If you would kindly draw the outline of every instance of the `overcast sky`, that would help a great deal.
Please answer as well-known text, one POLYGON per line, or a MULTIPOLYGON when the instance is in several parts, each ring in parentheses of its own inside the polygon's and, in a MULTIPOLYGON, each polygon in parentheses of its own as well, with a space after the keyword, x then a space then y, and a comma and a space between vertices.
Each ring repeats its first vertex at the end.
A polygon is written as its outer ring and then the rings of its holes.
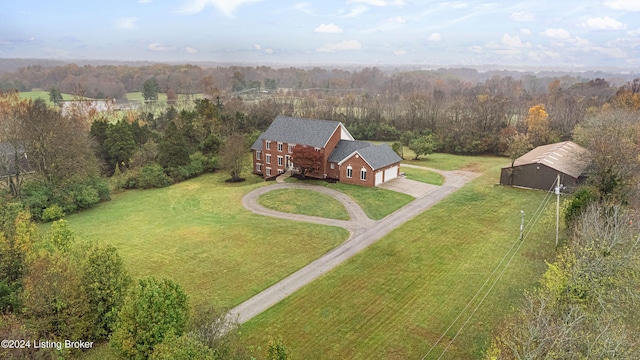
POLYGON ((116 0, 104 1, 0 0, 0 58, 95 59, 169 61, 214 61, 247 63, 330 64, 384 65, 389 64, 476 65, 494 64, 517 66, 614 66, 630 68, 640 66, 640 0, 468 1, 368 0, 289 1, 285 0, 116 0))

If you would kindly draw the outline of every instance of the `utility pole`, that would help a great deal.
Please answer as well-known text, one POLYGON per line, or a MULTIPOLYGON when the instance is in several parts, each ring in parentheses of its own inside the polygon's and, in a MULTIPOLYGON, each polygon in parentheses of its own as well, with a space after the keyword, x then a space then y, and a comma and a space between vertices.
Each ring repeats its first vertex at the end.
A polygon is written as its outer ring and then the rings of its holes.
POLYGON ((525 214, 523 210, 520 211, 521 219, 520 231, 520 235, 519 239, 522 240, 523 240, 524 222, 524 218, 525 214))
POLYGON ((560 187, 561 189, 560 180, 560 174, 557 175, 555 192, 557 196, 556 220, 556 248, 558 247, 559 235, 559 215, 560 195, 560 187))

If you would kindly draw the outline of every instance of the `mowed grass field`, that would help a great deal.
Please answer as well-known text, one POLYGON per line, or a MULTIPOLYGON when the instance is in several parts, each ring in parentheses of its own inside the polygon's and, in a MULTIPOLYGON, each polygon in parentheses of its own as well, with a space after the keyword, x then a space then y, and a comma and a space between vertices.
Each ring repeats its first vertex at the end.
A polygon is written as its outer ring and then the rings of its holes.
POLYGON ((267 193, 260 196, 257 200, 259 204, 267 208, 283 212, 321 217, 333 219, 345 220, 349 220, 349 214, 343 205, 338 201, 330 196, 318 192, 301 189, 279 189, 267 193))
MULTIPOLYGON (((281 338, 294 357, 301 359, 421 359, 471 300, 511 247, 519 239, 520 209, 525 211, 528 223, 545 193, 496 186, 500 168, 505 162, 504 158, 455 156, 435 154, 416 164, 449 170, 458 169, 481 171, 483 175, 340 266, 242 326, 242 336, 248 344, 264 343, 269 335, 281 338)), ((540 222, 526 240, 498 283, 442 358, 447 359, 480 359, 491 338, 491 332, 522 298, 523 290, 532 288, 546 268, 544 259, 552 259, 555 254, 553 235, 540 222)), ((436 360, 483 296, 483 291, 427 358, 436 360)))
POLYGON ((444 181, 444 177, 437 173, 432 171, 403 166, 401 166, 401 172, 403 172, 407 178, 413 180, 425 183, 439 186, 443 185, 444 181))
POLYGON ((358 203, 368 217, 374 220, 379 220, 392 213, 413 200, 412 196, 380 188, 371 188, 355 185, 339 183, 329 183, 325 181, 309 179, 305 180, 301 180, 291 177, 285 180, 285 182, 310 184, 324 186, 344 193, 349 196, 358 203))
MULTIPOLYGON (((49 105, 50 105, 54 104, 50 101, 49 91, 39 90, 35 90, 37 91, 20 92, 19 94, 20 98, 27 99, 35 100, 39 98, 40 98, 46 101, 49 105)), ((74 96, 70 94, 66 94, 62 93, 63 100, 73 100, 74 96)))
POLYGON ((247 182, 232 184, 223 181, 228 177, 224 172, 201 176, 166 188, 129 191, 114 195, 111 201, 100 204, 96 208, 66 217, 79 239, 111 243, 117 248, 131 274, 135 277, 151 275, 173 279, 182 285, 194 304, 205 301, 223 307, 230 307, 238 304, 302 267, 347 239, 348 233, 345 229, 272 218, 256 215, 241 206, 241 196, 256 188, 267 185, 261 178, 246 173, 247 182))

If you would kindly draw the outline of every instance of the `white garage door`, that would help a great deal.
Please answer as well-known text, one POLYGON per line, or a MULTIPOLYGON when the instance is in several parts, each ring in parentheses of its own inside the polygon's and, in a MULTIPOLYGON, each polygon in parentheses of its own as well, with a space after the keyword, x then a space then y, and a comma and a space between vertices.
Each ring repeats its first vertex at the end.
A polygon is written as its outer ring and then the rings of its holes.
POLYGON ((398 175, 398 166, 394 166, 385 170, 384 179, 385 182, 389 181, 397 177, 398 175))
POLYGON ((382 183, 383 181, 383 171, 379 171, 375 173, 375 185, 373 186, 376 186, 382 183))

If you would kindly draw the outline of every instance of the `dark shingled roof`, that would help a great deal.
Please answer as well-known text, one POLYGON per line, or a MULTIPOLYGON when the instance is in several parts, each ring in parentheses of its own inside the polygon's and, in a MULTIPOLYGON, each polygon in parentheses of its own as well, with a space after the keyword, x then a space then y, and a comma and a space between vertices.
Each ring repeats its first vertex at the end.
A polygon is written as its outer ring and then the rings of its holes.
POLYGON ((341 161, 351 154, 356 151, 364 148, 373 146, 372 144, 367 142, 359 141, 340 140, 337 145, 328 158, 328 162, 334 162, 336 163, 341 161))
POLYGON ((340 122, 336 121, 322 120, 316 120, 290 117, 278 116, 263 134, 263 138, 267 140, 318 147, 324 147, 331 136, 339 126, 340 122))
POLYGON ((381 145, 364 148, 357 151, 361 156, 374 170, 379 169, 392 164, 400 162, 403 159, 395 152, 394 152, 390 146, 386 144, 381 144, 381 145))
POLYGON ((258 151, 262 150, 263 145, 264 133, 263 131, 256 140, 251 147, 251 150, 258 150, 258 151))

